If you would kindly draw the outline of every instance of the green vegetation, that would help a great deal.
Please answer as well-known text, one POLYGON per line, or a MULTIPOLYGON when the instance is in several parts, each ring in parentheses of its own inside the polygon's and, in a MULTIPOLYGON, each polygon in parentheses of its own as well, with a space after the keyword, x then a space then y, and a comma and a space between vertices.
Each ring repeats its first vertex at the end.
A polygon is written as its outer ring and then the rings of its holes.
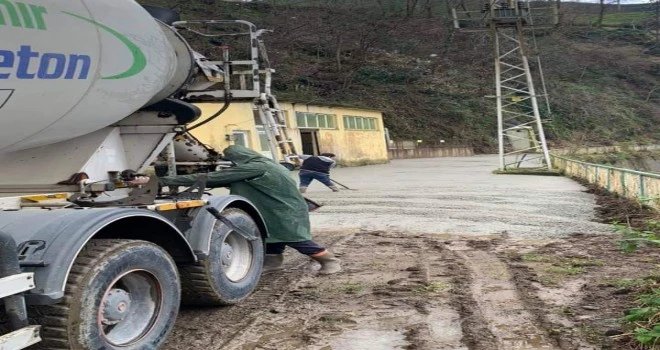
POLYGON ((569 258, 565 263, 571 266, 578 267, 599 266, 603 266, 603 261, 594 259, 584 258, 569 258))
POLYGON ((538 253, 525 253, 519 257, 524 262, 539 264, 540 268, 537 268, 537 271, 543 271, 546 273, 540 273, 538 277, 540 283, 547 285, 556 285, 560 283, 564 277, 578 275, 583 273, 587 267, 601 266, 605 263, 599 260, 589 258, 573 257, 564 257, 552 255, 546 255, 538 253))
POLYGON ((620 279, 616 280, 604 280, 600 282, 600 285, 605 286, 611 286, 619 288, 635 288, 643 286, 648 284, 648 281, 644 279, 620 279))
POLYGON ((567 265, 554 266, 550 267, 547 271, 554 274, 563 275, 576 275, 580 274, 584 272, 584 268, 579 266, 573 266, 569 264, 565 264, 567 265))
MULTIPOLYGON (((495 100, 485 97, 494 95, 494 70, 492 42, 487 32, 460 32, 453 29, 446 2, 436 1, 354 0, 268 0, 256 2, 227 2, 219 0, 137 0, 142 3, 177 8, 185 19, 213 18, 250 20, 259 27, 275 30, 264 37, 270 59, 277 71, 272 85, 280 101, 349 105, 382 110, 392 139, 435 141, 439 140, 470 145, 478 152, 494 152, 497 145, 495 100)), ((655 37, 656 22, 649 5, 625 5, 617 12, 614 5, 607 7, 601 28, 592 25, 599 12, 598 4, 562 2, 562 26, 553 30, 534 30, 545 77, 552 114, 545 107, 545 100, 540 102, 543 115, 547 118, 546 134, 551 146, 578 144, 606 145, 627 141, 635 142, 660 140, 660 131, 654 127, 660 111, 660 66, 652 57, 660 54, 660 46, 655 37)), ((195 38, 192 45, 206 55, 214 52, 205 40, 195 38)), ((483 2, 466 1, 468 10, 479 10, 483 2)), ((537 91, 542 94, 540 79, 536 76, 537 91)), ((534 57, 530 62, 537 72, 534 57)))
POLYGON ((626 252, 630 253, 634 252, 641 247, 652 246, 660 246, 660 222, 653 220, 645 221, 645 229, 639 230, 633 228, 626 224, 623 224, 619 222, 615 222, 612 224, 617 232, 623 235, 623 239, 619 241, 621 249, 626 252))
MULTIPOLYGON (((605 14, 603 18, 603 26, 608 27, 630 26, 644 24, 653 19, 653 14, 649 11, 647 12, 634 12, 612 13, 605 14)), ((577 18, 576 23, 587 25, 593 25, 597 24, 598 16, 596 15, 585 15, 577 18)))
POLYGON ((550 258, 546 256, 533 253, 522 254, 521 258, 523 261, 532 262, 548 262, 550 258))
POLYGON ((365 286, 363 284, 359 283, 350 283, 343 285, 339 286, 339 289, 343 292, 347 294, 357 294, 362 292, 365 290, 365 286))
MULTIPOLYGON (((660 270, 649 270, 646 278, 610 280, 602 281, 600 285, 610 285, 619 288, 632 289, 637 297, 635 301, 636 306, 626 311, 626 315, 623 320, 624 326, 629 332, 617 337, 631 337, 641 345, 635 348, 644 349, 655 349, 660 343, 660 289, 657 284, 660 280, 660 270)), ((612 224, 623 237, 619 242, 621 248, 624 252, 632 253, 643 247, 660 247, 660 221, 646 220, 640 229, 634 228, 627 224, 616 222, 612 224)))
POLYGON ((444 282, 432 281, 420 286, 413 289, 413 292, 423 294, 430 294, 442 292, 450 287, 450 283, 444 282))
POLYGON ((632 329, 632 335, 640 344, 654 346, 660 344, 660 289, 653 289, 650 291, 640 296, 636 301, 638 306, 632 309, 628 310, 625 319, 628 327, 632 329))
POLYGON ((584 336, 587 341, 592 344, 598 344, 600 339, 602 336, 602 332, 601 332, 596 329, 585 324, 581 324, 579 328, 580 331, 584 336))

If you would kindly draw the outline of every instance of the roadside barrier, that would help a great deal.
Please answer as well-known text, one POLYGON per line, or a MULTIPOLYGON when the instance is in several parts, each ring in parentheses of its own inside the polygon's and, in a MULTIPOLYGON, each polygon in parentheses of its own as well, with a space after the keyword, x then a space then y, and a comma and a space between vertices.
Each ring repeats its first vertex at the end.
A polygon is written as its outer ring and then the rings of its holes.
POLYGON ((634 199, 645 205, 658 209, 660 209, 660 174, 651 173, 585 162, 564 157, 552 154, 551 156, 554 167, 562 171, 565 176, 577 177, 607 190, 609 192, 618 194, 624 197, 634 199))

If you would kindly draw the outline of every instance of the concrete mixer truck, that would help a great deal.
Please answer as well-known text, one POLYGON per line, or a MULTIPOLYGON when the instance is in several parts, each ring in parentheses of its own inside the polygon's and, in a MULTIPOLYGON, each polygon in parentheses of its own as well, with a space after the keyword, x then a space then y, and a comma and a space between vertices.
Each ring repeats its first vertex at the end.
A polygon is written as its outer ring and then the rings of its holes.
POLYGON ((268 234, 260 213, 250 201, 238 196, 216 196, 205 193, 203 176, 197 185, 177 193, 163 193, 155 176, 140 177, 177 138, 185 134, 188 125, 200 120, 200 111, 191 101, 206 99, 228 102, 232 98, 252 98, 269 103, 263 92, 258 56, 259 30, 251 23, 240 21, 181 21, 176 13, 161 8, 141 6, 132 0, 0 0, 0 306, 0 350, 13 350, 33 346, 51 349, 157 349, 165 341, 175 322, 180 302, 199 305, 231 305, 248 297, 259 282, 264 252, 263 240, 268 234), (182 32, 188 31, 207 40, 216 36, 193 29, 193 23, 207 26, 234 24, 249 38, 248 60, 230 61, 226 44, 216 44, 225 57, 215 62, 192 49, 182 32), (235 85, 232 80, 236 74, 243 74, 235 85))

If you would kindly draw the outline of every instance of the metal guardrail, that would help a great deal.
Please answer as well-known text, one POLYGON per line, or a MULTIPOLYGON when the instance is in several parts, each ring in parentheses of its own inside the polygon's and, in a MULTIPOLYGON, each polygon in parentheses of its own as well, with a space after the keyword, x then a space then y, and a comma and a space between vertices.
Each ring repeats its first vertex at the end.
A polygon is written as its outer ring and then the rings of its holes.
POLYGON ((554 167, 562 171, 565 175, 577 177, 605 189, 610 192, 615 193, 627 198, 635 199, 641 203, 660 210, 660 174, 651 173, 580 161, 557 155, 551 155, 551 157, 554 167))

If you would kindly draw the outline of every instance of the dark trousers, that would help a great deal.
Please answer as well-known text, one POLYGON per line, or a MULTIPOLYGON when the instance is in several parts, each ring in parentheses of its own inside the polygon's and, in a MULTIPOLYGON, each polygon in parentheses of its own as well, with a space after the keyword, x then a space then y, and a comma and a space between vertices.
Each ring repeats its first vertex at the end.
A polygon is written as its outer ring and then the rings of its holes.
POLYGON ((300 187, 308 187, 314 179, 320 182, 329 187, 335 186, 334 185, 330 178, 329 174, 327 174, 316 172, 312 172, 304 170, 299 171, 300 187))
POLYGON ((311 240, 306 241, 298 242, 287 242, 271 243, 267 243, 266 248, 266 254, 282 254, 287 246, 292 248, 305 255, 311 255, 319 253, 325 250, 326 248, 311 240))

